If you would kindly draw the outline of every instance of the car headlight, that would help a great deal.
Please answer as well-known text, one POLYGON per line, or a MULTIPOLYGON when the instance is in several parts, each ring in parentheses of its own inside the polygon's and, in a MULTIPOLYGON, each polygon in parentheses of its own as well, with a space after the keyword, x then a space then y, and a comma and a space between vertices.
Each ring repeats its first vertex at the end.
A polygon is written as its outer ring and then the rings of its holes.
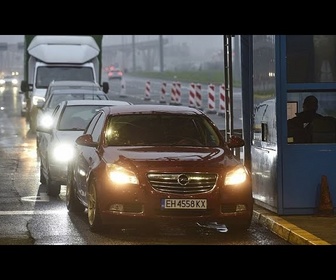
POLYGON ((243 165, 238 165, 232 170, 227 173, 225 179, 225 185, 235 185, 240 184, 246 181, 248 177, 248 173, 246 169, 243 165))
POLYGON ((120 166, 116 164, 109 164, 111 165, 107 165, 107 173, 110 180, 114 183, 118 185, 131 184, 139 184, 139 181, 135 173, 120 166))
POLYGON ((33 105, 35 105, 36 107, 38 100, 42 100, 44 103, 45 99, 44 97, 34 96, 33 95, 32 103, 33 101, 33 105))
POLYGON ((12 78, 12 83, 13 85, 17 85, 18 84, 18 80, 14 78, 13 80, 12 78))
POLYGON ((4 85, 5 84, 5 80, 4 79, 0 79, 0 85, 4 85))
POLYGON ((49 128, 51 127, 53 123, 53 119, 51 115, 50 114, 46 114, 44 115, 43 115, 39 121, 39 125, 45 128, 49 128))
POLYGON ((74 151, 73 145, 72 145, 68 143, 60 143, 54 146, 56 147, 53 148, 52 155, 54 160, 60 162, 67 162, 73 159, 74 151))

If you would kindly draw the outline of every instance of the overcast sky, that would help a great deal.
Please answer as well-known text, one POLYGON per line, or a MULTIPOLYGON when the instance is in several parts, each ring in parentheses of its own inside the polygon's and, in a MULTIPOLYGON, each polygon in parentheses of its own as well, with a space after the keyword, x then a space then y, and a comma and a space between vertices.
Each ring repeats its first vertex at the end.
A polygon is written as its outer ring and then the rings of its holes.
MULTIPOLYGON (((185 43, 189 45, 191 52, 206 52, 210 51, 223 49, 223 35, 163 35, 164 38, 168 38, 171 44, 181 44, 185 43)), ((103 45, 116 45, 124 43, 131 43, 132 35, 104 35, 103 41, 103 45)), ((12 44, 23 42, 23 35, 0 35, 0 43, 6 42, 12 44)), ((135 41, 138 42, 158 39, 159 35, 135 35, 135 41)))

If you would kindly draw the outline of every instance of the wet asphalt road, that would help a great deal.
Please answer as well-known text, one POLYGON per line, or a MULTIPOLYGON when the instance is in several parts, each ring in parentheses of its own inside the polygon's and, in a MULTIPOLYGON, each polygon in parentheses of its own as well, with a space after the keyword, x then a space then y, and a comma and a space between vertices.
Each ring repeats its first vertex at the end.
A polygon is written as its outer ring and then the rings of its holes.
MULTIPOLYGON (((290 245, 254 220, 249 230, 243 233, 227 231, 222 233, 212 229, 202 228, 195 225, 188 226, 184 225, 160 224, 153 227, 143 227, 119 229, 110 229, 98 234, 90 232, 88 228, 86 213, 78 214, 68 214, 65 204, 65 185, 62 189, 59 198, 52 198, 47 195, 45 186, 39 182, 39 161, 36 151, 36 142, 35 134, 31 133, 25 119, 20 116, 20 95, 17 90, 7 89, 0 91, 0 209, 0 245, 290 245)), ((130 96, 119 97, 116 92, 110 91, 111 98, 127 99, 133 103, 143 102, 142 98, 136 97, 137 87, 129 85, 134 90, 130 96)))

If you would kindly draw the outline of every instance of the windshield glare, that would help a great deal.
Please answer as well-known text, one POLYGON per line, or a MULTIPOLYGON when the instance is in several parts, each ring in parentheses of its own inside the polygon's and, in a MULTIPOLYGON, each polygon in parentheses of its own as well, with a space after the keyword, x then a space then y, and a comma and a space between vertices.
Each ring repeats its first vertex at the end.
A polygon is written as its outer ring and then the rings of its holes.
POLYGON ((105 140, 108 145, 126 146, 129 145, 135 146, 162 145, 199 146, 220 146, 220 139, 210 124, 205 118, 198 116, 190 116, 182 115, 178 116, 174 115, 159 115, 140 115, 118 116, 111 117, 108 122, 105 134, 105 140))

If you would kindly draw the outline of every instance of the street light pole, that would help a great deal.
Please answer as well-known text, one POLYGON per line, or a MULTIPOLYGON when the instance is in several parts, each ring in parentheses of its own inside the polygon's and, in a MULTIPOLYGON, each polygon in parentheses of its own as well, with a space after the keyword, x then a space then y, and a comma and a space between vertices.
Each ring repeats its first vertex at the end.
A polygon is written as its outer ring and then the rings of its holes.
POLYGON ((164 62, 163 47, 163 35, 159 35, 159 50, 160 66, 160 72, 162 73, 164 70, 164 62))
POLYGON ((136 55, 135 40, 135 35, 132 35, 132 55, 133 61, 132 59, 133 63, 133 72, 137 71, 136 70, 136 55))

